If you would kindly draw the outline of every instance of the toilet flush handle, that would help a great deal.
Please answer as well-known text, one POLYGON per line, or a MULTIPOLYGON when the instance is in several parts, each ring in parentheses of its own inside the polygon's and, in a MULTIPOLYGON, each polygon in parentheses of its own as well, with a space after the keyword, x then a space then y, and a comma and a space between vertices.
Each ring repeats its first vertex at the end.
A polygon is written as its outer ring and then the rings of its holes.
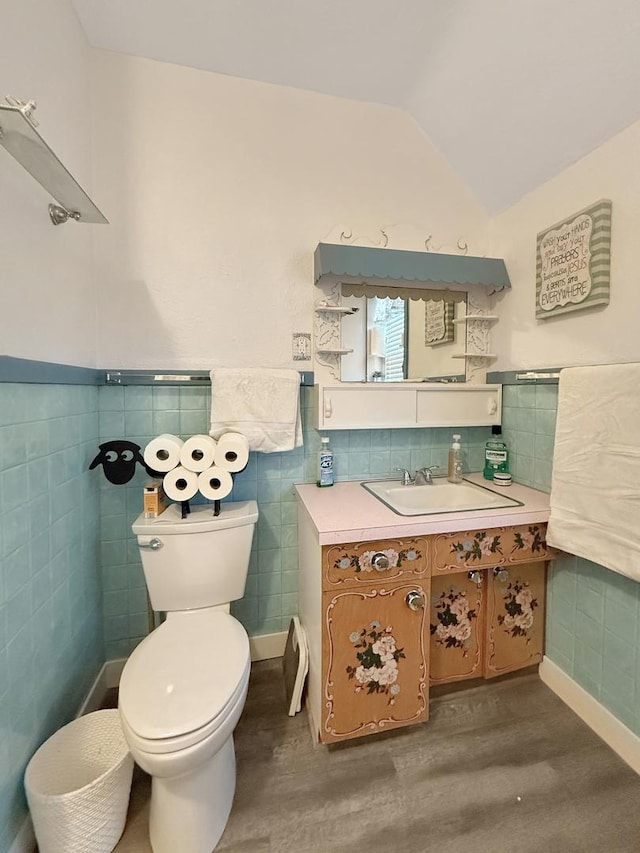
POLYGON ((157 550, 163 547, 163 542, 158 538, 154 536, 148 543, 144 543, 138 542, 138 546, 140 549, 157 550))

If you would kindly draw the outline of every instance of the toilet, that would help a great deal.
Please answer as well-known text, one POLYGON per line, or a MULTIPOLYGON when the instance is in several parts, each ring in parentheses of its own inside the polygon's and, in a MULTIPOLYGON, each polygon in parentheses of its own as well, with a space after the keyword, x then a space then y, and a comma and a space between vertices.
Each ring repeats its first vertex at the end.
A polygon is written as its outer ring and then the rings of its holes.
POLYGON ((195 506, 183 520, 180 506, 174 503, 157 518, 138 517, 132 526, 137 538, 152 609, 166 612, 166 620, 142 641, 127 659, 119 685, 119 709, 123 731, 134 759, 152 777, 149 831, 153 853, 211 853, 225 829, 233 801, 236 777, 233 732, 243 710, 250 672, 249 640, 245 629, 229 612, 230 602, 244 596, 252 539, 259 512, 255 501, 222 503, 220 514, 214 517, 212 505, 195 506))

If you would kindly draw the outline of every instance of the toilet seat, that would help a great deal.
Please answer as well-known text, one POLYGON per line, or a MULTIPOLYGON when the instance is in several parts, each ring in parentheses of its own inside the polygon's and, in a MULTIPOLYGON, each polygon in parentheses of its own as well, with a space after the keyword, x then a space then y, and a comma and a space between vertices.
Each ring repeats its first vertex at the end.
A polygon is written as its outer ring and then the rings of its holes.
POLYGON ((240 623, 227 613, 210 609, 204 609, 173 614, 141 642, 128 659, 120 680, 119 705, 124 726, 143 751, 157 753, 178 751, 198 743, 222 725, 239 700, 243 701, 250 670, 249 638, 240 623))

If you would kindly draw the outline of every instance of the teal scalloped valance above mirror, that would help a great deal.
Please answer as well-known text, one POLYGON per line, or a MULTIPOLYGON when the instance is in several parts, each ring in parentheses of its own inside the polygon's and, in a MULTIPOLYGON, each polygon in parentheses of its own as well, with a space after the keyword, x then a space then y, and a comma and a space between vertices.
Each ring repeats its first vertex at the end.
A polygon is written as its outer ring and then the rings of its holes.
POLYGON ((460 291, 468 287, 482 285, 490 293, 510 288, 511 284, 503 259, 448 254, 426 251, 416 251, 347 244, 319 243, 314 253, 314 281, 316 285, 341 283, 343 295, 390 296, 416 299, 424 298, 425 291, 439 291, 438 295, 429 298, 444 298, 453 291, 460 291))

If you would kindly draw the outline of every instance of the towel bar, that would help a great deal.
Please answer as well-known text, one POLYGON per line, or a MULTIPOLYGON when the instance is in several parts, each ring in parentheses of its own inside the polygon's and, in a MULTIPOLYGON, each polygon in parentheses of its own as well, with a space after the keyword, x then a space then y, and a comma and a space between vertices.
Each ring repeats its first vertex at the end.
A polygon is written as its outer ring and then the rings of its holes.
POLYGON ((547 379, 545 380, 554 379, 559 379, 561 373, 559 372, 528 371, 523 373, 516 373, 516 380, 524 380, 533 381, 547 379))
MULTIPOLYGON (((156 385, 161 383, 165 385, 201 385, 210 381, 209 371, 169 371, 161 372, 149 370, 141 370, 137 371, 129 370, 109 371, 105 372, 105 385, 156 385)), ((314 382, 314 371, 300 371, 300 385, 305 386, 312 386, 314 382)))

